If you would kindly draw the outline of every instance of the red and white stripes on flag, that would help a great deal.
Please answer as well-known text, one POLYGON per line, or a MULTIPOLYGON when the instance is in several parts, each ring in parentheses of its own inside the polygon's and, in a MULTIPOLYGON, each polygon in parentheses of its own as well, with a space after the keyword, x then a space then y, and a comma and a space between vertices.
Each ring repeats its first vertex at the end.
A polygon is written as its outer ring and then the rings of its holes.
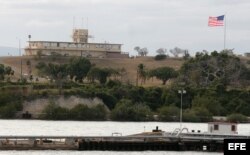
POLYGON ((208 26, 212 27, 217 26, 224 26, 224 15, 216 17, 209 17, 208 24, 208 26))

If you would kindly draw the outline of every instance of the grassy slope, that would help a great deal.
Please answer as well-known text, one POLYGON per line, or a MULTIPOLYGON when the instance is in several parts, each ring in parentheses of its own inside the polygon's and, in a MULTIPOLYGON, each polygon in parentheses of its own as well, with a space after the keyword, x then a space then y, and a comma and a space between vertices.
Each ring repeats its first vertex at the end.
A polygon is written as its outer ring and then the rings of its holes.
MULTIPOLYGON (((156 61, 151 57, 140 57, 142 58, 128 59, 90 59, 91 63, 94 64, 99 67, 121 68, 125 68, 128 76, 123 77, 123 81, 129 82, 133 84, 135 84, 136 78, 136 71, 137 67, 141 62, 145 65, 147 69, 151 69, 159 67, 166 66, 172 67, 176 69, 179 69, 183 62, 183 60, 181 59, 177 59, 171 58, 161 61, 156 61)), ((0 57, 0 63, 10 66, 15 70, 15 74, 18 78, 20 75, 20 57, 0 57)), ((32 57, 28 57, 24 56, 26 57, 22 57, 23 63, 23 74, 27 73, 27 68, 26 64, 27 60, 31 60, 33 74, 35 74, 35 66, 39 61, 50 62, 48 61, 54 62, 47 58, 42 58, 41 60, 37 60, 32 57)), ((161 85, 161 81, 155 79, 153 80, 147 80, 145 86, 161 85)), ((60 63, 67 63, 69 59, 70 58, 63 58, 63 59, 55 61, 55 62, 60 63)))

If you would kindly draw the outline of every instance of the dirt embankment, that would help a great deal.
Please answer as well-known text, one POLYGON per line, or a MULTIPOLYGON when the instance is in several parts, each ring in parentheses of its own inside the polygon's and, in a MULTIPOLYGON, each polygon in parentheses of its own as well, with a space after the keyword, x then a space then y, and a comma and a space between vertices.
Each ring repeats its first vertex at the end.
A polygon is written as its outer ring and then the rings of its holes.
POLYGON ((19 113, 24 113, 28 112, 28 113, 32 114, 32 117, 35 118, 42 114, 44 109, 48 104, 53 102, 54 103, 59 106, 64 108, 71 109, 80 104, 81 105, 85 105, 89 107, 92 107, 98 105, 103 105, 106 107, 107 111, 108 109, 105 105, 101 99, 97 98, 89 99, 91 98, 82 98, 75 96, 66 97, 62 96, 58 96, 60 97, 48 98, 43 98, 37 99, 30 101, 25 101, 23 104, 23 111, 19 113))

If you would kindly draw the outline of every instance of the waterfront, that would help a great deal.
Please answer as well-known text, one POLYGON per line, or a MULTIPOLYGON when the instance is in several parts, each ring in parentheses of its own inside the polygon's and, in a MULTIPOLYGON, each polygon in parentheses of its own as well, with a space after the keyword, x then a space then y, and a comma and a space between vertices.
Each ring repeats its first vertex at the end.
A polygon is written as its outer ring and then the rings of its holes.
MULTIPOLYGON (((109 136, 113 133, 117 132, 126 135, 138 133, 145 131, 150 131, 158 125, 161 130, 172 132, 175 128, 179 127, 179 123, 148 122, 91 122, 69 121, 51 121, 29 120, 0 120, 1 129, 0 131, 0 135, 53 135, 58 136, 62 135, 67 136, 109 136)), ((24 154, 39 155, 44 154, 48 155, 53 154, 59 155, 74 154, 79 154, 83 152, 75 151, 0 151, 1 155, 9 154, 14 155, 24 154)), ((185 155, 197 154, 207 154, 216 155, 221 153, 190 152, 165 152, 159 151, 155 152, 149 151, 143 152, 129 152, 129 154, 134 155, 153 155, 160 154, 177 155, 181 153, 185 155)), ((183 127, 186 127, 190 130, 200 130, 202 132, 207 130, 207 123, 183 123, 183 127)), ((93 151, 85 151, 84 154, 95 155, 99 154, 108 155, 117 154, 122 155, 128 154, 128 152, 102 151, 103 152, 93 151)), ((246 134, 250 135, 250 124, 239 124, 238 128, 239 134, 246 134)))

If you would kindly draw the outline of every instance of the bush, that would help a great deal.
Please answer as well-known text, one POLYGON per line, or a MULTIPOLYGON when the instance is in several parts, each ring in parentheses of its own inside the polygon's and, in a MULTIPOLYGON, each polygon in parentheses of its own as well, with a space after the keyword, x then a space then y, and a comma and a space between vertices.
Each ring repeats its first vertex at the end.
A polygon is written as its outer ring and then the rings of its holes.
POLYGON ((109 80, 106 84, 107 87, 109 88, 118 87, 122 85, 122 83, 120 81, 116 80, 109 80))
POLYGON ((97 93, 96 96, 97 97, 101 99, 102 99, 102 100, 107 107, 111 110, 114 108, 117 102, 117 100, 114 96, 104 93, 97 93))
POLYGON ((142 121, 151 120, 151 112, 149 107, 143 104, 133 104, 131 100, 121 100, 116 106, 112 112, 111 115, 112 120, 119 121, 142 121))
POLYGON ((157 60, 163 60, 167 58, 167 55, 163 54, 159 54, 161 55, 156 55, 154 59, 157 60))
POLYGON ((163 107, 158 110, 159 112, 159 117, 161 121, 178 121, 180 117, 179 118, 180 113, 180 109, 178 107, 174 106, 165 106, 163 107))
POLYGON ((208 122, 214 120, 212 118, 212 114, 206 109, 201 107, 199 108, 194 108, 195 113, 198 118, 200 122, 208 122))
POLYGON ((82 105, 80 104, 69 110, 69 109, 61 107, 57 105, 53 102, 50 102, 46 107, 43 112, 45 114, 40 117, 40 118, 44 119, 55 120, 90 120, 88 121, 97 120, 106 120, 107 112, 104 106, 102 105, 98 105, 93 107, 89 107, 85 105, 82 105))
POLYGON ((227 121, 232 122, 247 122, 248 120, 248 118, 244 115, 236 113, 232 114, 227 116, 227 121))
POLYGON ((78 105, 72 109, 70 111, 71 115, 71 119, 78 120, 106 120, 107 112, 104 106, 103 105, 99 105, 89 108, 89 107, 85 105, 80 105, 80 104, 78 105))
POLYGON ((63 108, 57 105, 53 102, 50 102, 45 108, 43 111, 44 115, 43 115, 40 117, 44 119, 55 120, 66 120, 70 118, 69 116, 70 116, 69 110, 65 108, 63 108))
POLYGON ((199 119, 193 110, 187 109, 189 110, 185 110, 183 113, 183 122, 199 122, 200 120, 199 119))
POLYGON ((6 119, 10 118, 14 118, 17 111, 16 110, 14 106, 15 105, 10 104, 12 105, 8 105, 1 107, 0 112, 0 118, 6 118, 6 119))

